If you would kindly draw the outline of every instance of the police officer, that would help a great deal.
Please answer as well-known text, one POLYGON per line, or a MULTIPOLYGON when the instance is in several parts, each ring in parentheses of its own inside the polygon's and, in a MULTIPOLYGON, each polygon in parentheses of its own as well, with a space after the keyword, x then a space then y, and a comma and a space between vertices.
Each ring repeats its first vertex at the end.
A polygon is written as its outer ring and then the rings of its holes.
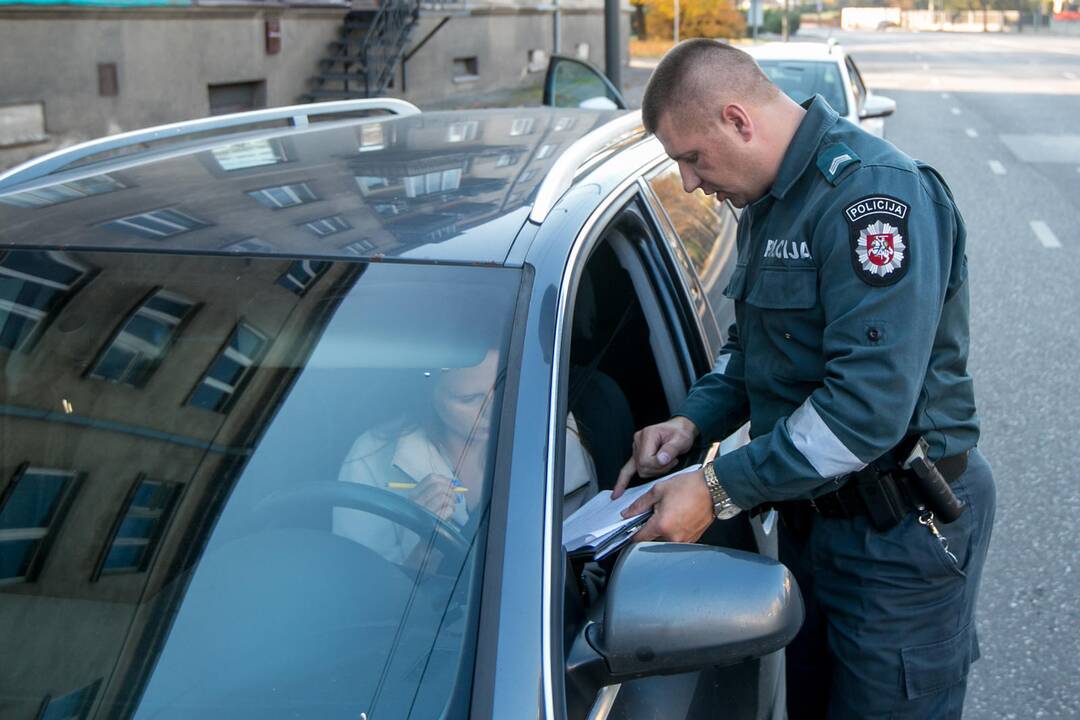
POLYGON ((781 513, 781 559, 796 574, 807 608, 807 622, 787 653, 790 717, 960 719, 969 664, 979 656, 973 614, 994 512, 994 488, 990 468, 976 447, 979 433, 971 379, 967 371, 969 306, 964 224, 947 186, 937 172, 842 119, 819 96, 797 105, 768 80, 748 55, 714 40, 691 40, 674 47, 655 69, 641 105, 644 122, 678 163, 686 192, 699 189, 741 207, 736 270, 724 294, 734 300, 737 320, 714 370, 697 382, 674 418, 636 433, 633 454, 617 479, 616 497, 635 474, 647 478, 668 472, 696 442, 717 442, 749 420, 751 442, 689 474, 659 484, 626 512, 655 511, 636 540, 696 541, 714 520, 773 507, 781 513), (949 505, 934 501, 910 463, 922 447, 949 505))

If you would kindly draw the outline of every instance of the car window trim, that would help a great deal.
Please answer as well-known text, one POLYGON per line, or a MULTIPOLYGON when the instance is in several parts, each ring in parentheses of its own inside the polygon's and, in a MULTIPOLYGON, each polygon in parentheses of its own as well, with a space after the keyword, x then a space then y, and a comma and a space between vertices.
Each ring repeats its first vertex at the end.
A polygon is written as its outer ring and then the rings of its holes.
MULTIPOLYGON (((684 333, 692 334, 695 328, 699 344, 706 349, 706 358, 695 358, 691 370, 693 379, 710 368, 712 358, 719 352, 719 348, 713 348, 708 339, 709 335, 697 310, 693 305, 691 289, 687 284, 687 279, 678 266, 678 259, 673 257, 670 248, 666 247, 660 250, 668 265, 668 274, 676 277, 675 281, 683 294, 684 304, 689 303, 687 309, 692 319, 694 328, 684 328, 684 333), (700 366, 703 362, 709 367, 700 366)), ((680 248, 686 253, 685 247, 666 209, 648 181, 669 167, 663 166, 638 180, 646 200, 646 213, 650 217, 658 232, 669 242, 679 243, 680 248)), ((699 284, 698 291, 703 303, 716 330, 716 336, 722 344, 723 340, 723 332, 716 321, 716 315, 706 294, 699 284)), ((695 282, 699 281, 696 269, 693 269, 695 282)))
POLYGON ((558 720, 565 708, 565 658, 561 632, 555 632, 556 622, 562 619, 563 562, 556 562, 556 555, 561 556, 561 524, 555 525, 555 494, 559 467, 557 461, 565 443, 565 431, 558 420, 565 416, 568 401, 566 384, 560 381, 568 371, 574 299, 586 261, 593 250, 603 237, 603 232, 639 192, 636 181, 646 169, 662 162, 663 158, 652 158, 622 180, 597 206, 584 222, 571 246, 561 279, 555 313, 556 323, 549 406, 545 489, 541 637, 542 659, 541 663, 543 714, 544 720, 558 720))
POLYGON ((533 268, 526 264, 520 271, 521 279, 515 305, 506 366, 506 381, 499 416, 499 433, 493 471, 491 494, 488 505, 487 531, 483 541, 483 562, 477 631, 475 635, 474 662, 470 695, 470 717, 491 717, 494 710, 490 706, 494 696, 501 605, 498 601, 501 591, 503 575, 503 552, 489 552, 489 548, 503 548, 508 538, 507 513, 510 496, 510 477, 523 355, 525 351, 526 322, 535 280, 533 268))

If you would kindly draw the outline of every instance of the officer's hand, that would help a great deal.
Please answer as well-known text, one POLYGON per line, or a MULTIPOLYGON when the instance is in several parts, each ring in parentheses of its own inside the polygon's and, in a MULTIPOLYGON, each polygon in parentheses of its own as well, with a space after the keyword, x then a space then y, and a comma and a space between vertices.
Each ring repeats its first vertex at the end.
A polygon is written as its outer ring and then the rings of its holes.
POLYGON ((633 503, 622 513, 625 518, 653 509, 653 514, 646 523, 632 538, 632 542, 655 540, 678 542, 696 542, 714 520, 714 510, 710 494, 702 472, 699 468, 696 472, 682 474, 654 485, 647 493, 633 503))
POLYGON ((647 427, 635 433, 633 444, 633 457, 629 459, 622 469, 612 492, 612 499, 616 499, 623 493, 632 477, 636 474, 643 478, 653 477, 664 474, 672 469, 678 461, 678 457, 690 449, 699 432, 696 425, 686 417, 678 416, 661 423, 647 427))

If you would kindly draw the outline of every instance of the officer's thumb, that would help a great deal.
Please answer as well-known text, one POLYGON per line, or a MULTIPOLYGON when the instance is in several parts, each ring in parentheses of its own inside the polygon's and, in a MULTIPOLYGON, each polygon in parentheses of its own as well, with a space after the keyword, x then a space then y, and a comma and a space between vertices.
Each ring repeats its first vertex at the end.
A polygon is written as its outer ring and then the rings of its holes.
POLYGON ((674 462, 682 450, 675 441, 668 440, 660 447, 656 454, 656 460, 660 466, 666 466, 674 462))

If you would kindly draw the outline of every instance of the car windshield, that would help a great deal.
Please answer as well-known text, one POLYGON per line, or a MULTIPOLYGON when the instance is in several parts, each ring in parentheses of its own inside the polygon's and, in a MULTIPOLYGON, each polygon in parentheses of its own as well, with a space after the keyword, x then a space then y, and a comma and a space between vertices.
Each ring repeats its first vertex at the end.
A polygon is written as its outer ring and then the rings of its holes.
POLYGON ((521 272, 512 269, 272 258, 14 250, 0 254, 0 353, 4 366, 0 419, 0 714, 5 717, 152 718, 455 718, 467 715, 478 621, 479 592, 508 346, 521 272))
POLYGON ((791 60, 762 60, 757 62, 769 78, 785 93, 795 101, 801 103, 819 93, 837 113, 844 117, 848 112, 848 106, 838 65, 834 62, 791 60))

